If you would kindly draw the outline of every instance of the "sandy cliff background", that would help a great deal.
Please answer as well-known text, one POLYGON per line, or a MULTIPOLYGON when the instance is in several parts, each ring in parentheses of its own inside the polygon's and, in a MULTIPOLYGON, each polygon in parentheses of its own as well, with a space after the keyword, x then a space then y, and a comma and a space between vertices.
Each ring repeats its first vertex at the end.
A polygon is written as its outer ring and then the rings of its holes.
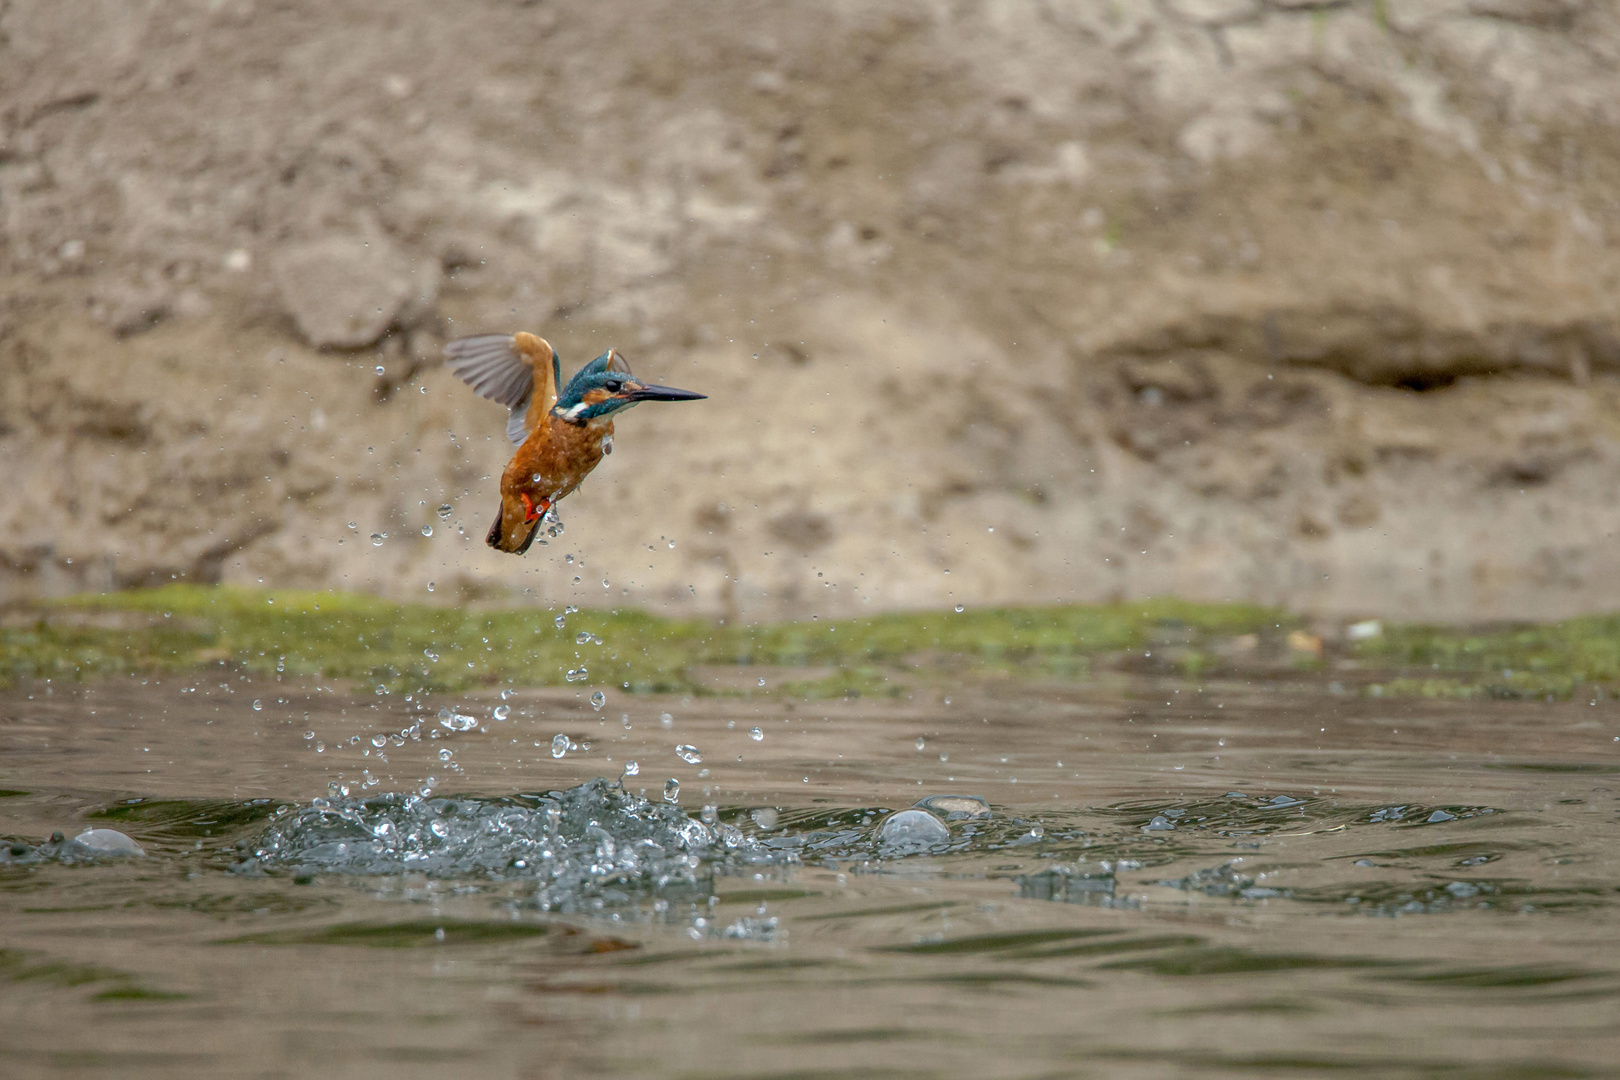
POLYGON ((1324 615, 1477 620, 1620 608, 1620 9, 1602 0, 1070 0, 970 3, 70 2, 11 0, 0 13, 0 600, 180 579, 368 589, 404 598, 620 603, 758 619, 918 606, 1177 595, 1261 599, 1324 615), (483 547, 506 454, 500 408, 476 399, 438 367, 439 346, 458 333, 517 328, 547 335, 572 367, 616 344, 645 376, 712 395, 704 404, 639 407, 620 421, 615 453, 563 508, 564 535, 520 561, 483 547))

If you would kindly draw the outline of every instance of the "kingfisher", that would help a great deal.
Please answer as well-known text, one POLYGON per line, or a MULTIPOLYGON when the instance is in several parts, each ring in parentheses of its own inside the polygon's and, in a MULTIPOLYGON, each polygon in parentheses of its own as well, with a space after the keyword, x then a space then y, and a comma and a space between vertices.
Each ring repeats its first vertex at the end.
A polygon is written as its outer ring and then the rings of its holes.
POLYGON ((446 366, 481 396, 509 407, 506 435, 517 448, 500 479, 501 506, 485 540, 492 548, 521 555, 531 547, 543 518, 559 500, 571 493, 612 449, 614 413, 643 401, 684 401, 705 399, 704 394, 644 383, 634 378, 625 357, 613 347, 585 365, 562 387, 561 362, 554 348, 544 339, 526 332, 511 334, 484 334, 460 338, 445 345, 446 366))

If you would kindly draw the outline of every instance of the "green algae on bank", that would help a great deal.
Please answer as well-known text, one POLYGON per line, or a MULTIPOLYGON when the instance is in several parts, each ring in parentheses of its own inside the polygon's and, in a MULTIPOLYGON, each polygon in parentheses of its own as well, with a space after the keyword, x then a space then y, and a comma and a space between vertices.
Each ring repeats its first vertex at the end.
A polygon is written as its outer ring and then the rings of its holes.
POLYGON ((154 589, 73 596, 35 606, 0 627, 0 686, 28 678, 79 679, 123 673, 184 670, 224 662, 250 672, 364 680, 384 687, 453 690, 482 685, 609 684, 643 692, 704 690, 691 671, 698 665, 834 666, 834 675, 791 683, 786 692, 799 696, 896 692, 895 674, 929 668, 1029 672, 1050 677, 1085 676, 1095 656, 1143 648, 1167 627, 1199 639, 1254 634, 1297 622, 1274 609, 1238 604, 1203 604, 1163 599, 1128 603, 888 614, 865 618, 741 626, 705 619, 670 619, 632 610, 468 609, 392 602, 363 594, 173 585, 154 589))
POLYGON ((1381 635, 1357 645, 1353 654, 1364 663, 1404 673, 1378 688, 1384 696, 1460 698, 1564 698, 1620 684, 1620 615, 1576 617, 1559 623, 1474 629, 1413 625, 1387 627, 1381 635))
MULTIPOLYGON (((490 685, 612 685, 638 692, 710 692, 698 668, 764 665, 822 670, 777 690, 795 698, 904 694, 907 683, 930 672, 1065 679, 1089 678, 1103 663, 1190 678, 1252 674, 1261 669, 1226 646, 1267 640, 1278 646, 1283 670, 1345 668, 1369 693, 1393 697, 1565 697, 1620 685, 1620 616, 1596 616, 1538 625, 1473 630, 1430 626, 1385 626, 1378 637, 1342 645, 1329 641, 1320 660, 1315 652, 1291 652, 1280 641, 1304 620, 1272 608, 1161 599, 1092 605, 891 613, 853 619, 728 626, 723 620, 671 619, 629 609, 462 608, 400 603, 356 593, 287 591, 188 585, 73 596, 13 612, 0 627, 0 687, 27 678, 79 679, 138 672, 178 671, 224 663, 248 672, 358 680, 388 689, 459 690, 490 685)), ((1321 651, 1319 640, 1301 631, 1293 635, 1321 651)))

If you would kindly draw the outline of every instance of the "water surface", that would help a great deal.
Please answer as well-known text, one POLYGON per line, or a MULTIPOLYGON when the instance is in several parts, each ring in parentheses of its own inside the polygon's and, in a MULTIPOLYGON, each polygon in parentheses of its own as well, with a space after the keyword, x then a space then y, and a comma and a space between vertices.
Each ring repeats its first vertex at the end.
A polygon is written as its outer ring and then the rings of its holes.
POLYGON ((968 685, 896 702, 610 696, 599 709, 574 689, 406 698, 223 674, 29 686, 0 697, 0 1075, 12 1076, 217 1076, 1166 1077, 1199 1076, 1590 1077, 1620 1074, 1619 718, 1614 703, 1410 702, 1343 696, 1324 683, 968 685), (93 827, 132 837, 144 857, 98 854, 72 838, 93 827))

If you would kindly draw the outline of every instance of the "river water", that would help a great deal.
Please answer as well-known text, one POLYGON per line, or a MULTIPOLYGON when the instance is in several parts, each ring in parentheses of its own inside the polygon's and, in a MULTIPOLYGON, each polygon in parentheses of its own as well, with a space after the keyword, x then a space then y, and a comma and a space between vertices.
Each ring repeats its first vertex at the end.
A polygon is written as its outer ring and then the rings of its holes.
POLYGON ((352 688, 264 681, 226 673, 70 685, 26 684, 0 698, 0 1076, 11 1077, 1010 1077, 1576 1077, 1620 1075, 1620 705, 1591 703, 1393 701, 1349 695, 1327 682, 987 684, 936 687, 899 701, 609 695, 599 708, 573 689, 405 698, 352 688))

